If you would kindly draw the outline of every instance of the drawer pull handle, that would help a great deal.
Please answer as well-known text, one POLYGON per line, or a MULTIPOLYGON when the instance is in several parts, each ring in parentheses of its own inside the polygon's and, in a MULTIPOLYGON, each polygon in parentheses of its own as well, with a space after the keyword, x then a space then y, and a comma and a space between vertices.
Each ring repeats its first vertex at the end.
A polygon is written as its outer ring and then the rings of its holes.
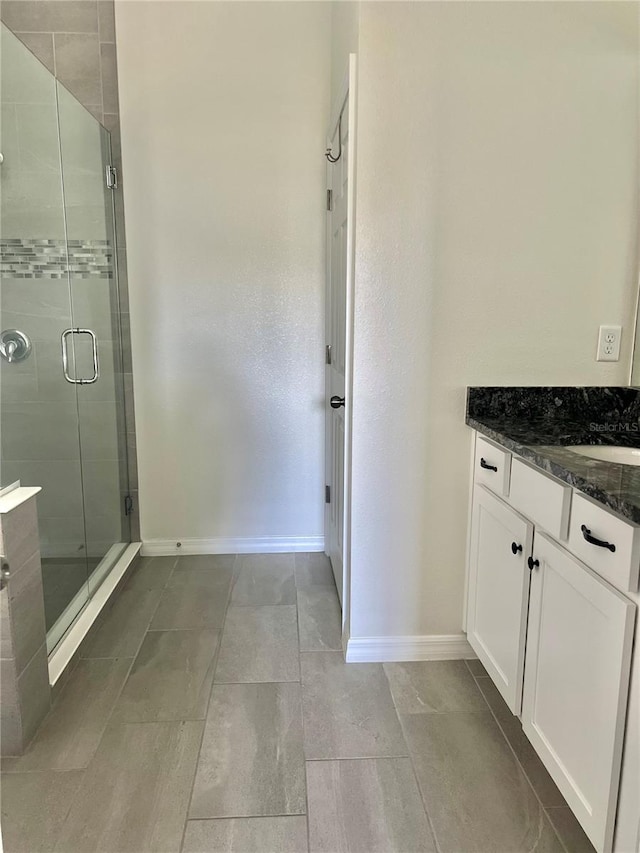
POLYGON ((480 461, 480 465, 483 469, 492 471, 497 472, 497 467, 486 462, 485 458, 481 458, 480 461))
POLYGON ((613 553, 616 551, 616 547, 614 544, 598 539, 591 535, 591 530, 589 529, 583 524, 580 529, 581 529, 584 539, 591 544, 600 547, 606 548, 613 553))
POLYGON ((516 544, 515 540, 514 542, 511 543, 511 550, 514 555, 516 555, 523 550, 523 546, 520 544, 516 544))
POLYGON ((531 571, 535 568, 538 568, 540 564, 538 559, 534 559, 531 555, 527 560, 529 570, 531 571))

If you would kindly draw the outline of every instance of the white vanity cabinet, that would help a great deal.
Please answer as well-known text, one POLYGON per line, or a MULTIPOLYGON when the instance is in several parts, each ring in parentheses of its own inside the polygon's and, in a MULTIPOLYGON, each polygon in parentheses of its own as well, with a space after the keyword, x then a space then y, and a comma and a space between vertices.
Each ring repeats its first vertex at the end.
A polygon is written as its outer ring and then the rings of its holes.
POLYGON ((531 554, 533 535, 533 525, 478 483, 474 492, 470 549, 470 566, 467 623, 468 641, 491 676, 513 714, 520 714, 530 576, 526 560, 531 554))
POLYGON ((640 853, 640 847, 625 848, 637 825, 640 844, 640 802, 634 803, 640 784, 640 735, 639 702, 632 696, 626 716, 636 613, 640 526, 621 518, 506 450, 479 436, 476 447, 469 547, 466 631, 469 642, 514 714, 521 716, 524 731, 599 853, 640 853))
POLYGON ((612 847, 628 692, 635 605, 542 533, 536 535, 530 595, 522 715, 523 729, 596 848, 609 851, 612 847))

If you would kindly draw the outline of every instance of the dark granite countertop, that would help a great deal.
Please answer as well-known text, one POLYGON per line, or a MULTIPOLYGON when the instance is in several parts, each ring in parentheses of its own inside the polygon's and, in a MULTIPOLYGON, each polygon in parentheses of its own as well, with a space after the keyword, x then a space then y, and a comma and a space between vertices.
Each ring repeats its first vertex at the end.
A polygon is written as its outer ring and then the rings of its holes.
POLYGON ((640 524, 640 467, 612 463, 581 456, 567 449, 567 445, 602 444, 640 447, 640 390, 627 388, 493 388, 468 388, 466 423, 479 432, 633 522, 640 524))

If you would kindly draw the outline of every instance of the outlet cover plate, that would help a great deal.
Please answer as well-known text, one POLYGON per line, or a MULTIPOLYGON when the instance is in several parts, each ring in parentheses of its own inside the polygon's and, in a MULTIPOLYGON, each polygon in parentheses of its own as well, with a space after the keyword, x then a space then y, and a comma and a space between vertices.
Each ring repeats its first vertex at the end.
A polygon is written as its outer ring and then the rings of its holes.
POLYGON ((599 329, 598 345, 597 352, 597 361, 610 362, 615 362, 619 361, 620 355, 620 348, 622 332, 622 327, 618 325, 602 325, 599 329))

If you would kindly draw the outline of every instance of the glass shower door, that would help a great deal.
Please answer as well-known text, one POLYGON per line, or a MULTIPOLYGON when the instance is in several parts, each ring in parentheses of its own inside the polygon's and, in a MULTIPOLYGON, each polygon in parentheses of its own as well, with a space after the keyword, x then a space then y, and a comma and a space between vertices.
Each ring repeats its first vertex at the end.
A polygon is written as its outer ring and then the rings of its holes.
POLYGON ((86 542, 90 595, 99 586, 130 540, 130 526, 125 501, 128 491, 123 374, 121 352, 120 315, 117 275, 113 191, 107 186, 106 170, 110 162, 110 137, 107 131, 58 83, 58 101, 65 216, 68 253, 68 272, 72 306, 72 324, 66 338, 74 343, 75 371, 67 380, 76 383, 86 542))
POLYGON ((0 487, 20 481, 22 485, 43 487, 37 499, 48 649, 52 652, 130 542, 130 522, 125 510, 128 485, 121 333, 112 191, 106 187, 105 169, 110 159, 110 136, 98 121, 71 95, 4 25, 0 25, 1 117, 0 138, 0 244, 0 487))
POLYGON ((88 601, 87 560, 79 431, 77 387, 63 380, 60 352, 61 333, 73 324, 71 292, 67 272, 66 241, 55 82, 52 76, 5 26, 0 27, 1 97, 0 151, 4 157, 0 166, 0 248, 1 252, 0 331, 6 341, 21 332, 30 346, 12 355, 6 347, 0 360, 1 486, 19 481, 24 485, 42 486, 38 507, 46 624, 48 631, 56 625, 70 624, 88 601))

